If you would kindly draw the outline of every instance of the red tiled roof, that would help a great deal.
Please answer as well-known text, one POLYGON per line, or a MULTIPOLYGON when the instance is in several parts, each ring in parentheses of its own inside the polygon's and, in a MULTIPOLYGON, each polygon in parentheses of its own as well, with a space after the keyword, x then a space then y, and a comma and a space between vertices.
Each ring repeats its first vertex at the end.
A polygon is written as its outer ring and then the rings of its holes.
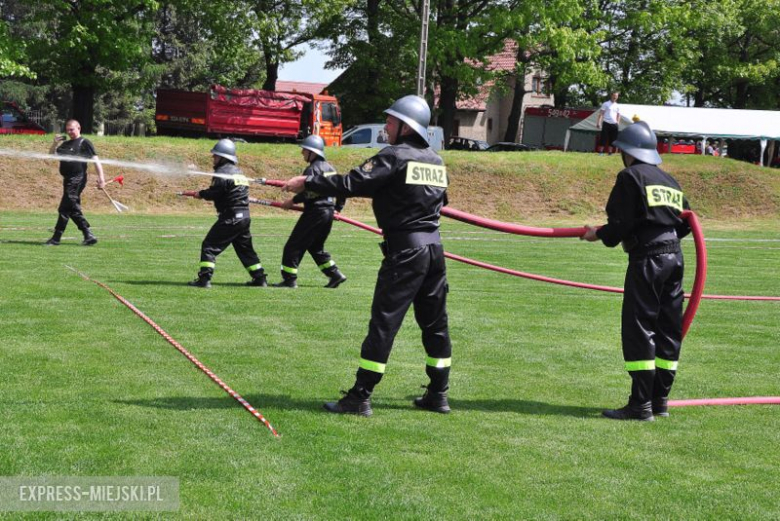
POLYGON ((493 71, 513 71, 515 67, 517 51, 517 44, 515 41, 507 39, 504 43, 504 49, 500 52, 489 57, 487 69, 493 71))
POLYGON ((278 80, 276 83, 276 90, 284 92, 294 92, 310 94, 319 94, 328 87, 328 83, 322 83, 302 82, 294 81, 284 81, 278 80))
MULTIPOLYGON (((493 72, 502 71, 512 72, 515 68, 517 49, 517 44, 514 40, 507 39, 504 43, 504 49, 500 52, 489 57, 486 69, 493 72)), ((457 101, 456 106, 457 110, 471 110, 484 111, 492 89, 494 85, 494 81, 489 81, 479 87, 479 93, 470 98, 457 101)), ((473 65, 478 66, 475 62, 473 65)))
POLYGON ((484 84, 479 88, 479 93, 472 97, 466 99, 458 100, 456 103, 456 109, 461 110, 471 110, 482 111, 486 110, 486 105, 489 98, 491 90, 494 84, 492 81, 484 84))

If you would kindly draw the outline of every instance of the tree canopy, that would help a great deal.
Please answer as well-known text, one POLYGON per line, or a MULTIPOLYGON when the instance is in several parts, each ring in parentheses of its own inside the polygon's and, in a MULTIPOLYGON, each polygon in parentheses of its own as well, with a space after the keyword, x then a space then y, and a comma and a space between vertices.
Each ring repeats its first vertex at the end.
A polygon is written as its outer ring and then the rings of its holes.
MULTIPOLYGON (((88 132, 95 117, 147 117, 156 87, 201 90, 216 82, 230 87, 275 88, 279 66, 296 58, 301 45, 315 45, 329 52, 331 66, 347 69, 330 91, 340 96, 347 124, 376 120, 394 98, 415 91, 422 3, 415 0, 135 0, 0 0, 0 95, 27 99, 27 105, 57 110, 59 118, 77 117, 88 132)), ((695 106, 777 109, 780 104, 780 0, 431 0, 427 68, 427 94, 439 122, 448 134, 453 128, 456 103, 490 84, 506 92, 513 90, 516 101, 506 126, 509 137, 519 120, 519 103, 526 94, 524 83, 511 80, 536 70, 545 73, 557 105, 598 105, 610 90, 621 90, 624 99, 636 103, 664 103, 677 94, 695 106), (514 72, 490 70, 488 57, 504 48, 506 40, 517 42, 514 72)))

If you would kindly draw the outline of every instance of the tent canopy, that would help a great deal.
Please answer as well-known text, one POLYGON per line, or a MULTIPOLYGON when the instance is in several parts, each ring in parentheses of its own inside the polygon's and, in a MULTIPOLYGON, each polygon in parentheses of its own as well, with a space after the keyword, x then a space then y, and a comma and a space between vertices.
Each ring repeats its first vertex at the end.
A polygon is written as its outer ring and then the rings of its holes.
MULTIPOLYGON (((621 120, 619 126, 621 130, 631 123, 634 116, 645 122, 660 136, 671 136, 683 138, 723 138, 765 140, 780 140, 780 111, 707 108, 620 104, 620 109, 621 120)), ((574 131, 599 132, 596 126, 599 110, 569 129, 574 131)))

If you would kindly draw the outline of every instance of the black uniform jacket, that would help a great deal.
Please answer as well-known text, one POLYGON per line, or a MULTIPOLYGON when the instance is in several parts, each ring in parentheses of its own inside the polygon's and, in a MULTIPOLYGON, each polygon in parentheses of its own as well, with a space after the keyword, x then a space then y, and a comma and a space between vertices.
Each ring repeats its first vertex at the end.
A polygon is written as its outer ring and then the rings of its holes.
MULTIPOLYGON (((56 150, 56 155, 71 156, 76 156, 89 159, 97 155, 93 144, 85 138, 79 136, 79 138, 63 142, 56 150)), ((76 161, 61 161, 59 169, 61 175, 67 177, 82 175, 86 173, 87 169, 88 163, 76 161)))
POLYGON ((690 232, 690 226, 678 216, 682 211, 690 208, 681 188, 674 178, 656 166, 642 163, 635 163, 620 172, 608 200, 606 207, 608 223, 597 231, 597 235, 606 246, 613 247, 624 241, 645 246, 653 240, 661 232, 675 230, 678 238, 682 238, 690 232))
MULTIPOLYGON (((293 198, 293 202, 298 204, 303 202, 305 209, 319 207, 335 207, 336 211, 340 211, 344 208, 345 201, 344 197, 335 198, 331 196, 322 195, 312 190, 306 190, 293 198)), ((328 177, 336 174, 336 170, 326 160, 317 158, 304 170, 303 176, 323 176, 328 177)))
POLYGON ((308 176, 305 183, 306 189, 339 197, 370 197, 377 221, 385 236, 425 231, 430 232, 438 230, 441 207, 446 204, 447 173, 442 160, 434 151, 413 137, 404 136, 399 144, 383 148, 380 152, 344 176, 308 176))
POLYGON ((204 190, 199 191, 200 197, 206 200, 213 201, 217 212, 221 215, 232 212, 234 210, 246 210, 246 217, 249 216, 248 207, 249 209, 249 182, 243 177, 239 168, 230 163, 224 163, 215 170, 215 173, 220 174, 234 176, 239 176, 238 179, 214 177, 209 188, 204 190))

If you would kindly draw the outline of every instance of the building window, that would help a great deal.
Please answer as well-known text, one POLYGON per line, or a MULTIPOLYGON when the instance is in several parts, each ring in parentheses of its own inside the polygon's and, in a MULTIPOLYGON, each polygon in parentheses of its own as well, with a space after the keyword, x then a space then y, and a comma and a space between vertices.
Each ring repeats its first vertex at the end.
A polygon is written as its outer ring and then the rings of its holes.
POLYGON ((533 94, 545 96, 549 94, 550 90, 550 86, 549 79, 544 78, 540 76, 534 76, 532 79, 532 85, 531 90, 533 94))
POLYGON ((493 128, 493 120, 492 118, 488 118, 487 125, 487 130, 489 133, 492 132, 493 128))

